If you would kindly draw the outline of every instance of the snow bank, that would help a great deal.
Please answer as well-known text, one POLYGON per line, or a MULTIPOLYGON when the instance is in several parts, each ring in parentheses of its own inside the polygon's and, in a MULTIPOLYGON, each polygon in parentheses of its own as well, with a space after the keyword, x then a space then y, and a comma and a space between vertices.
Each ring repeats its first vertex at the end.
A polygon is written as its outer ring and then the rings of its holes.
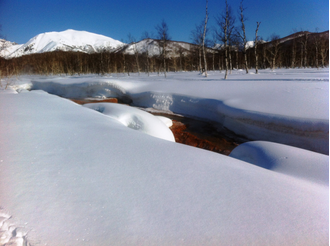
POLYGON ((221 75, 216 72, 210 72, 207 78, 199 76, 193 73, 169 73, 167 79, 159 76, 142 76, 100 77, 96 76, 51 78, 43 79, 35 79, 31 81, 32 89, 41 89, 53 94, 74 98, 95 97, 99 98, 112 97, 118 97, 137 106, 173 112, 184 115, 212 121, 222 125, 239 135, 251 140, 261 140, 281 143, 327 154, 329 149, 329 69, 282 69, 273 71, 261 69, 260 74, 246 74, 242 71, 235 71, 227 80, 223 80, 221 75))
POLYGON ((293 147, 275 143, 262 141, 255 141, 253 142, 248 142, 240 145, 231 152, 230 156, 249 163, 274 171, 286 174, 295 177, 308 180, 312 182, 316 182, 329 186, 329 156, 305 150, 293 147))
POLYGON ((103 103, 93 103, 91 104, 86 104, 83 106, 88 108, 93 109, 110 117, 117 120, 124 125, 130 128, 147 134, 156 137, 174 142, 175 140, 173 133, 163 121, 149 113, 143 111, 135 108, 124 105, 117 104, 103 103))
POLYGON ((24 231, 28 232, 26 237, 32 245, 44 244, 51 245, 234 245, 326 245, 329 241, 329 190, 327 185, 262 168, 230 157, 152 137, 127 128, 116 120, 62 98, 38 91, 16 94, 0 94, 0 204, 24 231))

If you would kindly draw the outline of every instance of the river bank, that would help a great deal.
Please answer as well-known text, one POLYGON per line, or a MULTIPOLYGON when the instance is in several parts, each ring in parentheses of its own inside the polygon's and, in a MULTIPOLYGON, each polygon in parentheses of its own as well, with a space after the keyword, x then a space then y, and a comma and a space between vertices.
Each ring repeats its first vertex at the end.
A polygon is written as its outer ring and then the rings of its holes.
MULTIPOLYGON (((216 126, 215 123, 208 122, 172 113, 165 112, 160 110, 154 110, 146 108, 138 108, 157 116, 162 116, 172 119, 173 125, 169 128, 173 133, 176 142, 179 143, 207 150, 226 155, 230 154, 232 150, 240 144, 247 141, 247 140, 240 137, 234 134, 234 133, 223 127, 216 126)), ((97 99, 89 98, 83 99, 69 99, 76 103, 81 105, 89 103, 122 103, 116 98, 97 99)))

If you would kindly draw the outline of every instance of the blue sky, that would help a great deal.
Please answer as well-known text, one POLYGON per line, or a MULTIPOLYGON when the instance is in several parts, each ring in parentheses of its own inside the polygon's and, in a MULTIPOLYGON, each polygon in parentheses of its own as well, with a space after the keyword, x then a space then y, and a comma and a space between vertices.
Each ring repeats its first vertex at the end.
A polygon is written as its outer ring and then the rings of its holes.
MULTIPOLYGON (((63 31, 67 29, 83 30, 111 37, 118 40, 127 41, 129 32, 139 41, 143 32, 156 33, 155 26, 164 19, 168 25, 170 35, 173 40, 191 42, 190 35, 195 26, 203 20, 205 13, 205 0, 116 0, 29 0, 0 0, 0 23, 2 27, 1 33, 7 40, 19 43, 25 43, 31 38, 38 34, 53 31, 63 31)), ((275 1, 257 0, 243 0, 246 8, 245 14, 248 19, 246 23, 247 38, 253 41, 257 21, 261 22, 259 33, 265 40, 274 33, 282 37, 292 34, 293 30, 306 30, 314 32, 317 27, 320 32, 329 30, 329 0, 279 0, 275 1)), ((215 27, 215 17, 223 11, 225 4, 225 0, 209 0, 209 12, 210 16, 209 25, 215 27)), ((236 16, 241 0, 227 0, 236 16)))

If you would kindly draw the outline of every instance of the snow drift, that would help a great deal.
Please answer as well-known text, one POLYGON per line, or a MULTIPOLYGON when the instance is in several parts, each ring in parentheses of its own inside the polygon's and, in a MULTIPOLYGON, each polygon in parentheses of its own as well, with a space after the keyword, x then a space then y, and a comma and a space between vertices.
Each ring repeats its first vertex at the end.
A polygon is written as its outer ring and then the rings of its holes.
POLYGON ((117 120, 124 125, 130 128, 147 134, 156 137, 166 140, 170 141, 175 142, 174 136, 171 130, 166 126, 162 120, 156 117, 151 114, 135 108, 130 107, 125 105, 104 103, 94 103, 90 104, 86 104, 83 106, 97 111, 117 120))
MULTIPOLYGON (((31 244, 64 245, 258 245, 327 245, 329 240, 329 189, 327 183, 298 178, 287 173, 277 172, 226 156, 156 138, 128 128, 116 120, 65 99, 40 91, 23 91, 17 94, 0 92, 0 202, 7 215, 11 215, 12 228, 20 228, 20 232, 31 244)), ((312 154, 308 162, 302 162, 300 168, 304 173, 309 172, 313 162, 321 160, 312 154)), ((304 150, 295 149, 296 154, 305 153, 304 150)), ((272 149, 266 146, 265 151, 272 149)))
POLYGON ((317 182, 322 184, 329 185, 329 156, 293 147, 270 142, 258 141, 254 141, 241 144, 231 152, 230 156, 255 165, 274 171, 289 175, 298 178, 308 180, 312 182, 317 182))

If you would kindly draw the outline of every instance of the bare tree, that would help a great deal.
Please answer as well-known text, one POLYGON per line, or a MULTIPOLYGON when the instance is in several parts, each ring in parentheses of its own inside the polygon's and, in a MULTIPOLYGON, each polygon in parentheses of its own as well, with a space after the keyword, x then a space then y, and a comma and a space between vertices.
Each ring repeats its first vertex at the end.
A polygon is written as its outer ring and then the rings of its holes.
POLYGON ((309 33, 307 32, 305 32, 303 41, 304 45, 304 66, 306 69, 307 65, 307 49, 308 39, 309 33))
POLYGON ((202 54, 203 36, 203 23, 199 24, 201 25, 196 25, 194 30, 191 31, 191 39, 193 43, 197 45, 198 49, 198 59, 199 63, 198 65, 200 73, 202 73, 202 58, 201 52, 202 54))
POLYGON ((271 41, 269 43, 267 47, 267 51, 268 51, 270 55, 270 59, 269 62, 271 65, 273 70, 275 69, 276 65, 276 59, 277 59, 280 47, 279 45, 280 43, 279 39, 280 39, 279 35, 275 34, 272 34, 270 38, 271 41))
POLYGON ((224 79, 227 79, 228 73, 229 64, 228 61, 228 53, 229 53, 228 49, 228 45, 230 40, 230 36, 234 28, 234 24, 235 20, 232 14, 231 8, 228 4, 227 0, 225 2, 226 7, 224 12, 219 16, 216 19, 217 25, 219 26, 219 30, 216 30, 216 34, 219 40, 220 41, 224 44, 225 58, 225 66, 226 68, 225 75, 224 79))
POLYGON ((315 48, 315 65, 317 68, 318 70, 319 68, 319 61, 318 63, 319 52, 320 42, 319 37, 315 36, 314 35, 312 41, 315 48))
POLYGON ((168 27, 164 19, 160 22, 162 23, 156 26, 157 34, 159 40, 159 44, 162 48, 162 54, 164 69, 164 74, 166 79, 166 49, 171 38, 169 35, 168 31, 168 27))
POLYGON ((291 58, 291 68, 294 68, 295 67, 296 53, 296 40, 294 37, 292 40, 291 58))
POLYGON ((206 9, 204 29, 203 34, 203 38, 202 45, 203 49, 204 63, 205 77, 207 77, 207 63, 206 59, 205 42, 205 38, 207 29, 208 15, 208 0, 206 0, 206 9))
MULTIPOLYGON (((123 60, 123 73, 127 72, 126 71, 126 65, 127 67, 126 61, 125 50, 128 46, 129 45, 125 44, 123 46, 122 56, 123 60)), ((128 75, 129 77, 129 70, 127 70, 128 75)))
POLYGON ((133 37, 129 32, 128 36, 129 42, 133 47, 133 51, 135 58, 137 69, 138 71, 139 76, 140 74, 139 58, 139 53, 137 49, 137 45, 136 45, 137 43, 135 37, 133 37))
POLYGON ((303 31, 303 35, 299 40, 301 48, 300 57, 300 67, 307 67, 307 48, 309 33, 308 31, 303 31))
POLYGON ((258 30, 261 23, 262 22, 257 22, 257 26, 255 34, 255 42, 254 46, 255 58, 256 62, 255 63, 256 74, 258 74, 258 57, 257 48, 259 40, 258 39, 258 30))
POLYGON ((325 38, 322 38, 320 42, 320 48, 321 62, 323 68, 325 65, 325 60, 329 50, 329 37, 325 38))
POLYGON ((148 32, 146 30, 142 35, 141 39, 144 40, 145 40, 144 45, 144 52, 146 59, 146 64, 147 72, 148 76, 150 76, 150 72, 149 57, 149 48, 150 36, 148 32))
POLYGON ((235 51, 236 53, 236 49, 235 48, 239 42, 236 35, 235 36, 233 32, 234 28, 230 29, 228 29, 228 52, 229 64, 230 74, 231 74, 233 69, 233 65, 232 52, 235 51))
POLYGON ((239 14, 239 18, 241 23, 241 27, 239 31, 238 29, 236 32, 237 35, 240 39, 243 46, 243 50, 245 65, 246 73, 248 73, 248 63, 246 51, 247 49, 247 41, 245 27, 245 23, 243 23, 247 20, 245 16, 244 15, 244 11, 245 9, 243 5, 243 0, 240 3, 240 5, 239 10, 240 10, 239 14))

